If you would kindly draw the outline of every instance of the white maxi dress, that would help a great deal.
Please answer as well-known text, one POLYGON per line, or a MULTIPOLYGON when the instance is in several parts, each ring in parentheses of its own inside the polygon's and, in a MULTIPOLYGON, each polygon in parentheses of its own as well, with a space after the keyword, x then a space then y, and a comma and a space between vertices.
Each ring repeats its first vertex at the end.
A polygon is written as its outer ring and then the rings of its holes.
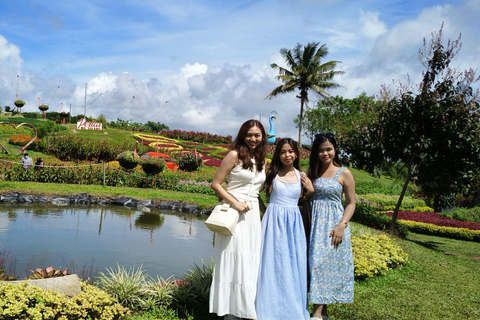
POLYGON ((241 163, 233 168, 228 177, 227 191, 240 201, 244 200, 249 190, 252 179, 256 176, 250 194, 248 202, 251 209, 247 212, 241 214, 233 236, 215 234, 215 245, 213 279, 210 290, 209 312, 222 316, 230 314, 242 318, 256 319, 255 302, 257 288, 256 286, 260 260, 261 240, 261 224, 258 200, 259 189, 265 180, 265 171, 260 172, 243 168, 241 163))

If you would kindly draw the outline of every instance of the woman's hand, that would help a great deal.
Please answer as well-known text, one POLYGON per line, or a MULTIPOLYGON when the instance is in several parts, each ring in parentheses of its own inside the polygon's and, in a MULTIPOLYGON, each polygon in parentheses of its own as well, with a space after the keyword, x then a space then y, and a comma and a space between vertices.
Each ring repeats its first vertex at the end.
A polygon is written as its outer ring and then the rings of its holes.
POLYGON ((308 194, 312 194, 314 191, 314 187, 312 182, 304 172, 301 172, 301 180, 302 186, 306 189, 307 193, 308 194))
POLYGON ((332 238, 331 243, 334 247, 335 248, 337 248, 339 244, 341 244, 343 241, 345 226, 341 225, 343 224, 339 224, 331 231, 329 236, 332 238))
POLYGON ((241 213, 245 213, 249 211, 250 209, 249 205, 245 202, 241 201, 243 202, 236 201, 233 206, 234 209, 241 213))

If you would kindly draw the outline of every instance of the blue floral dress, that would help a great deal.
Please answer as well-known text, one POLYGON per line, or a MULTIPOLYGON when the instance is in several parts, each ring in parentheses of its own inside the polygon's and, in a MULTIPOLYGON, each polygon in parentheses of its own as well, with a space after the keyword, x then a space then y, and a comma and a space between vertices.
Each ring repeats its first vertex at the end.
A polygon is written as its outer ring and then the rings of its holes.
POLYGON ((317 178, 314 182, 314 195, 309 199, 312 210, 312 221, 309 254, 310 289, 309 302, 316 304, 349 303, 353 302, 354 288, 354 270, 353 257, 351 243, 351 231, 349 226, 345 229, 342 243, 335 249, 331 243, 331 237, 328 236, 332 230, 343 219, 344 208, 342 204, 342 199, 343 187, 337 180, 344 168, 340 168, 335 174, 333 178, 317 178))

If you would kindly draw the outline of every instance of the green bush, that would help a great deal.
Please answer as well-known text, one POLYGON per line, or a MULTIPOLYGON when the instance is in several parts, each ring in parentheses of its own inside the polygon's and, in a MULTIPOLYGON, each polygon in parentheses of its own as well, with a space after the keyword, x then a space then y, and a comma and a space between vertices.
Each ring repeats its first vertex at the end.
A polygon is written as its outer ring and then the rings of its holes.
POLYGON ((127 151, 120 153, 116 158, 116 159, 119 163, 120 166, 125 169, 128 170, 135 169, 133 168, 137 167, 138 163, 136 159, 134 159, 135 155, 132 151, 127 151))
POLYGON ((459 228, 438 226, 431 224, 413 221, 405 220, 401 220, 403 221, 398 221, 399 225, 402 225, 408 228, 412 232, 442 237, 446 237, 456 239, 473 241, 480 242, 480 230, 472 230, 464 228, 459 228))
POLYGON ((356 181, 355 187, 355 191, 357 195, 377 194, 396 195, 400 194, 401 190, 401 186, 398 185, 388 186, 383 185, 378 179, 373 181, 356 181))
MULTIPOLYGON (((368 194, 358 197, 360 201, 362 199, 370 202, 374 202, 382 210, 386 210, 385 207, 393 208, 394 208, 397 203, 399 196, 397 195, 391 195, 375 193, 371 193, 373 194, 368 194)), ((422 207, 426 206, 424 200, 413 198, 409 196, 405 196, 402 201, 401 207, 408 210, 415 207, 422 207)))
POLYGON ((369 236, 367 233, 366 235, 352 237, 352 247, 354 262, 354 273, 356 279, 362 279, 382 274, 391 269, 401 266, 408 262, 408 255, 396 244, 394 240, 384 235, 369 236))
POLYGON ((107 162, 115 160, 118 154, 126 150, 133 150, 134 146, 134 142, 128 143, 121 145, 113 145, 105 141, 103 142, 98 142, 71 136, 54 136, 43 139, 44 149, 44 153, 54 156, 63 161, 84 161, 107 162))
POLYGON ((148 158, 140 158, 138 162, 142 167, 143 171, 148 175, 155 175, 159 173, 164 171, 166 167, 166 164, 164 160, 159 158, 150 157, 148 158))
MULTIPOLYGON (((376 208, 364 203, 357 203, 354 213, 351 220, 376 229, 381 230, 389 229, 391 218, 383 213, 376 210, 376 208)), ((408 228, 401 224, 398 224, 398 235, 404 238, 408 233, 408 228)))
POLYGON ((53 290, 43 290, 26 282, 15 284, 6 282, 0 286, 0 318, 6 320, 21 319, 44 320, 51 319, 66 320, 89 319, 100 319, 104 320, 117 319, 122 319, 128 314, 128 310, 114 300, 110 295, 94 286, 82 283, 82 292, 74 297, 69 298, 53 290))
POLYGON ((453 208, 442 211, 440 214, 443 217, 448 217, 456 220, 467 221, 476 222, 480 222, 480 207, 474 207, 472 208, 453 208))
POLYGON ((189 172, 197 170, 203 163, 203 161, 201 157, 197 155, 196 157, 194 153, 186 153, 180 157, 179 164, 179 169, 186 171, 190 171, 189 172))

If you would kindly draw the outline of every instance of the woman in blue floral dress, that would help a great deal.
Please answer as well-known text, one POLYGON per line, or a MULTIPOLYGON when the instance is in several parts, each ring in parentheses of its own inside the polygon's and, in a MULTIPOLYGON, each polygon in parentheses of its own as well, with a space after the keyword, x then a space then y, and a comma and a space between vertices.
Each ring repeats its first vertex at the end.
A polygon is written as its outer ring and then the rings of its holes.
POLYGON ((309 301, 314 304, 314 310, 312 320, 329 319, 326 305, 334 303, 353 303, 354 285, 354 269, 349 222, 355 210, 355 183, 352 173, 346 168, 340 166, 338 157, 336 140, 332 134, 318 134, 315 138, 310 157, 308 176, 313 183, 315 191, 309 200, 312 213, 312 221, 309 248, 309 258, 310 290, 309 301), (346 206, 342 206, 342 194, 345 194, 346 206))

